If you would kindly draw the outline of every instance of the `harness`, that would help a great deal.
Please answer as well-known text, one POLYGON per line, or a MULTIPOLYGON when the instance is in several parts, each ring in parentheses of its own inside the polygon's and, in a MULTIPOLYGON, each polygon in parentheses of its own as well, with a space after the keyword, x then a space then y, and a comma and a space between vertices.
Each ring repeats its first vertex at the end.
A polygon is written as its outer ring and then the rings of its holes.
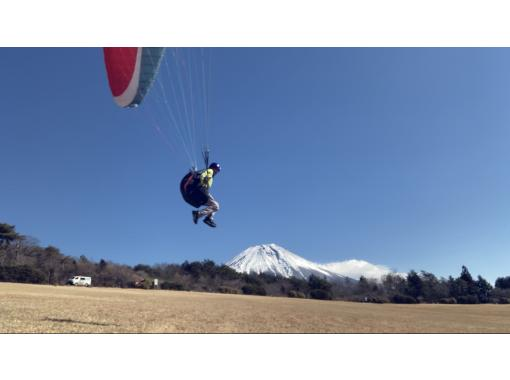
POLYGON ((201 183, 200 178, 200 174, 204 171, 196 171, 192 170, 187 174, 185 175, 181 181, 180 186, 181 195, 186 202, 196 208, 206 204, 208 199, 208 191, 201 183))

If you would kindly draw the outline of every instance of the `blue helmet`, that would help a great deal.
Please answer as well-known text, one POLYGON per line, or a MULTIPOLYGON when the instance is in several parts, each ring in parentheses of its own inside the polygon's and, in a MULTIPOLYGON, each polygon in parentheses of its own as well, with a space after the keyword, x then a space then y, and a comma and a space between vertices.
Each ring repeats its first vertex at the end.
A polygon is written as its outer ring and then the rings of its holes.
POLYGON ((209 169, 211 169, 215 171, 216 172, 220 172, 221 170, 221 168, 219 164, 215 162, 214 162, 209 165, 209 169))

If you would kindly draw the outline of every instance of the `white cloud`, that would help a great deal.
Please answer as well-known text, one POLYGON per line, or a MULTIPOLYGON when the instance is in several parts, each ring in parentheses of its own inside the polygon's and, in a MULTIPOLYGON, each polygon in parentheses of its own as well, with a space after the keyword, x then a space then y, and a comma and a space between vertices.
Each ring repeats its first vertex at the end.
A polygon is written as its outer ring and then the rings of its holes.
POLYGON ((405 276, 407 274, 401 273, 396 273, 386 266, 382 265, 375 265, 362 260, 351 259, 346 261, 330 263, 321 266, 332 272, 355 279, 358 279, 362 276, 372 279, 381 280, 384 275, 391 273, 405 276))

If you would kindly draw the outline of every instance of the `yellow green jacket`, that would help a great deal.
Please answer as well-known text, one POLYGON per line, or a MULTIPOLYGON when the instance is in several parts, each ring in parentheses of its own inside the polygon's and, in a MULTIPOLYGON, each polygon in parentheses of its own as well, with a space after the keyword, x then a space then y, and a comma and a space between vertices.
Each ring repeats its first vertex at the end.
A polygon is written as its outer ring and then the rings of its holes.
POLYGON ((200 184, 207 189, 209 189, 212 187, 213 181, 213 175, 214 173, 212 169, 205 169, 200 175, 200 184))

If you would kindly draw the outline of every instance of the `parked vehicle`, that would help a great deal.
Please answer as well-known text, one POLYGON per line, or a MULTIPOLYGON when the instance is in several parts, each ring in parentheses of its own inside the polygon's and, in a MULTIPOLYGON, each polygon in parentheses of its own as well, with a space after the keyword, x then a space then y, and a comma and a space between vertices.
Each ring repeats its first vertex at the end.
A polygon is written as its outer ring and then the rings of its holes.
POLYGON ((81 276, 74 276, 67 281, 67 284, 71 285, 80 286, 84 286, 89 287, 92 285, 92 281, 91 277, 81 276))

